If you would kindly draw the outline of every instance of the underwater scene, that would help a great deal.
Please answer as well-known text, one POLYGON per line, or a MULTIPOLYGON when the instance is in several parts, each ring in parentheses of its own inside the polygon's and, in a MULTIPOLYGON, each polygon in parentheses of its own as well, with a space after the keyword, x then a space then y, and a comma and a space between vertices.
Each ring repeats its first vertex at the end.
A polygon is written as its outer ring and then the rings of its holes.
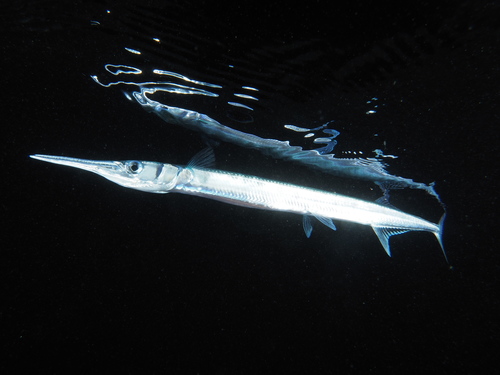
POLYGON ((494 366, 499 338, 500 299, 494 291, 498 286, 500 261, 497 230, 498 131, 500 4, 486 1, 447 1, 440 3, 384 5, 368 1, 333 5, 323 0, 304 4, 209 1, 101 1, 75 2, 31 0, 3 6, 2 22, 4 130, 2 159, 5 168, 1 258, 2 290, 2 372, 163 374, 322 374, 384 372, 419 374, 432 371, 448 373, 484 373, 494 366))

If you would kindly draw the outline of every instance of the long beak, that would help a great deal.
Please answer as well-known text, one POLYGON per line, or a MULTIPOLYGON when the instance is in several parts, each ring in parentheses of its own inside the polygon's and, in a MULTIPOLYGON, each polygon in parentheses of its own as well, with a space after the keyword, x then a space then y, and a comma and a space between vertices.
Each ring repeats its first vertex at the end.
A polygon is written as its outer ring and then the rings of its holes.
POLYGON ((92 172, 99 174, 106 172, 119 171, 121 163, 112 161, 97 161, 82 159, 67 157, 47 155, 36 154, 34 155, 30 155, 31 158, 55 164, 63 165, 72 167, 92 172))

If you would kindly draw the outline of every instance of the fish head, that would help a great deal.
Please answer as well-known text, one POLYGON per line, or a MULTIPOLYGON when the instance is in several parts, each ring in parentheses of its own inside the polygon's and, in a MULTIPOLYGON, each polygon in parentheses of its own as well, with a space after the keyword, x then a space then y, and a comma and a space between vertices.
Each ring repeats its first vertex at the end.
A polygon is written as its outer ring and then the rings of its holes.
POLYGON ((60 165, 63 165, 88 171, 99 175, 121 186, 138 190, 157 193, 168 193, 175 185, 177 177, 182 168, 171 164, 167 164, 156 162, 134 160, 118 161, 99 161, 67 157, 36 154, 30 156, 31 158, 60 165))

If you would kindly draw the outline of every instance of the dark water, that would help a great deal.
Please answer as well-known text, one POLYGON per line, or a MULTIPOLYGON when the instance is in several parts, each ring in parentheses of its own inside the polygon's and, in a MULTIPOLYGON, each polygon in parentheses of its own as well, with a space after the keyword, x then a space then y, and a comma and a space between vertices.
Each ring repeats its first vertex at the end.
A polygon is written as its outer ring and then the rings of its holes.
MULTIPOLYGON (((484 373, 496 359, 495 348, 499 343, 499 300, 497 295, 499 268, 497 224, 499 43, 498 3, 474 1, 398 5, 387 9, 374 2, 333 6, 324 1, 296 7, 284 2, 262 7, 231 2, 82 2, 34 1, 2 6, 3 164, 2 241, 0 256, 2 373, 21 373, 32 367, 39 373, 161 373, 206 374, 424 372, 459 373, 484 373), (330 120, 340 132, 337 156, 353 151, 369 153, 377 148, 399 159, 387 159, 391 173, 427 183, 436 181, 436 189, 449 209, 443 237, 452 268, 446 263, 433 236, 421 232, 392 237, 393 258, 388 258, 370 228, 337 221, 337 233, 318 225, 311 239, 305 239, 299 216, 251 210, 187 196, 148 194, 121 188, 96 176, 27 159, 33 153, 115 160, 135 158, 184 164, 207 142, 196 133, 164 122, 124 96, 129 86, 101 87, 89 77, 96 74, 105 83, 119 80, 105 71, 104 64, 123 64, 144 69, 144 79, 150 79, 152 69, 162 69, 221 86, 218 98, 171 94, 160 97, 165 103, 202 112, 231 127, 260 136, 290 141, 307 148, 316 147, 301 135, 282 128, 286 124, 315 128, 330 120), (228 104, 244 85, 259 89, 250 110, 228 104), (142 51, 139 56, 124 48, 142 51)), ((229 144, 216 147, 218 168, 307 185, 372 200, 381 195, 375 184, 352 179, 342 179, 229 144)), ((393 193, 393 205, 436 222, 443 211, 433 198, 420 191, 406 190, 393 193)))

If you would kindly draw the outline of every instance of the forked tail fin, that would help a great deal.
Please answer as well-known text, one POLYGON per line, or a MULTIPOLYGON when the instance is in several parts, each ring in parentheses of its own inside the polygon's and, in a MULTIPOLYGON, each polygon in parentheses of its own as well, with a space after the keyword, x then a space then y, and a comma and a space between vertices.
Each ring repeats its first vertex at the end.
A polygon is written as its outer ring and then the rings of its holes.
MULTIPOLYGON (((391 256, 391 254, 389 242, 389 238, 394 235, 402 234, 407 232, 410 230, 396 228, 380 227, 372 226, 372 227, 380 242, 389 256, 391 256)), ((437 232, 433 232, 437 239, 441 248, 446 261, 449 265, 449 261, 445 252, 442 240, 443 225, 446 215, 446 211, 441 218, 438 224, 439 228, 437 232)))
POLYGON ((439 231, 434 233, 439 243, 442 250, 444 256, 448 264, 449 264, 449 262, 448 258, 444 249, 444 246, 442 240, 443 226, 446 215, 446 211, 442 216, 439 222, 439 231))

